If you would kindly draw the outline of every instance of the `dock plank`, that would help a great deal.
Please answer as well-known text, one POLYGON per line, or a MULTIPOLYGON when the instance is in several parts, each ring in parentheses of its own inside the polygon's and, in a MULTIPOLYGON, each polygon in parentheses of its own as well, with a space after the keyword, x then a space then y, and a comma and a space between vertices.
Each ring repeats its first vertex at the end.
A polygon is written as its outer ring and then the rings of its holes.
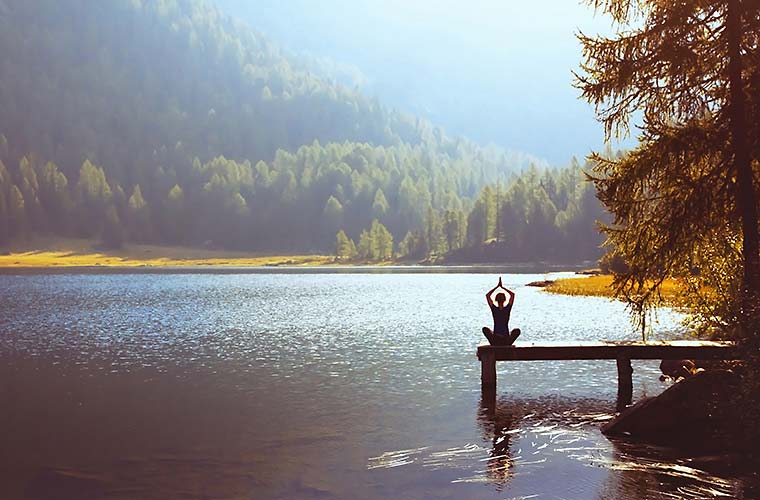
POLYGON ((481 344, 476 351, 481 364, 481 377, 482 387, 494 397, 497 382, 496 361, 569 360, 616 360, 618 375, 618 393, 617 410, 621 411, 632 402, 632 369, 630 361, 634 359, 667 359, 732 360, 739 359, 739 350, 734 342, 725 341, 677 340, 671 341, 593 341, 517 342, 511 346, 493 346, 487 343, 481 344))
POLYGON ((733 342, 725 341, 676 340, 678 341, 656 341, 652 342, 632 341, 588 341, 566 342, 518 342, 511 346, 492 346, 486 343, 478 346, 478 358, 486 351, 494 356, 496 361, 543 360, 582 360, 627 358, 628 359, 720 359, 729 360, 738 358, 738 350, 733 342))

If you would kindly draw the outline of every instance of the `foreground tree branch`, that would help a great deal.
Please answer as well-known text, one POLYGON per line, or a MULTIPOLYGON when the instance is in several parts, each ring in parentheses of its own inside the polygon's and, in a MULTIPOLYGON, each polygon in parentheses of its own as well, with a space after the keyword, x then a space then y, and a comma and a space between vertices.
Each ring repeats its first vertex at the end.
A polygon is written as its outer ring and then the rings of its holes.
POLYGON ((639 148, 619 158, 592 155, 595 167, 590 176, 598 188, 600 199, 614 216, 614 222, 604 228, 613 251, 625 260, 628 268, 615 276, 616 293, 627 301, 642 323, 651 307, 658 305, 658 284, 670 277, 690 282, 686 294, 702 330, 759 342, 760 263, 757 200, 760 157, 760 11, 757 0, 690 0, 679 2, 660 0, 589 0, 594 8, 612 16, 620 34, 613 37, 591 37, 579 34, 585 56, 575 80, 583 98, 595 105, 608 139, 630 131, 632 117, 643 113, 639 148), (706 301, 705 290, 711 290, 712 298, 706 301), (703 307, 712 300, 716 307, 703 307))

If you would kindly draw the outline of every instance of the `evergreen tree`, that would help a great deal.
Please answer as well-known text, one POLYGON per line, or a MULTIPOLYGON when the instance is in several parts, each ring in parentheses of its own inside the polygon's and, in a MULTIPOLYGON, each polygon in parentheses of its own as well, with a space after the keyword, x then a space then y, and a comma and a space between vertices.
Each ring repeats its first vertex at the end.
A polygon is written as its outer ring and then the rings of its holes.
POLYGON ((47 223, 48 228, 60 234, 68 234, 71 224, 71 212, 73 204, 70 195, 67 177, 60 171, 55 163, 49 161, 42 167, 39 179, 39 197, 47 223))
POLYGON ((357 248, 357 253, 359 257, 364 260, 371 260, 375 258, 372 252, 375 245, 371 234, 368 230, 363 230, 360 235, 359 242, 357 248))
POLYGON ((372 223, 370 231, 370 246, 371 250, 370 257, 371 259, 385 261, 393 259, 393 238, 391 234, 384 225, 375 219, 372 223))
POLYGON ((346 234, 342 229, 336 234, 336 258, 340 260, 350 260, 356 257, 357 251, 355 244, 346 234))
POLYGON ((167 235, 168 241, 175 244, 183 242, 186 235, 186 222, 187 218, 185 210, 185 198, 183 189, 176 183, 168 193, 164 211, 163 212, 164 222, 162 223, 163 233, 167 235))
POLYGON ((9 193, 9 199, 7 200, 8 220, 9 229, 8 233, 10 237, 21 235, 23 235, 28 232, 28 228, 26 224, 25 207, 25 201, 21 192, 15 184, 11 186, 9 193))
POLYGON ((23 196, 26 215, 27 230, 40 230, 44 229, 45 223, 45 218, 39 198, 39 184, 37 175, 28 157, 23 157, 19 163, 19 181, 18 186, 23 196))
MULTIPOLYGON (((760 119, 760 96, 756 88, 758 65, 756 40, 760 37, 760 19, 756 5, 745 0, 662 2, 650 1, 606 0, 595 3, 612 17, 622 34, 609 38, 580 36, 585 58, 577 83, 586 99, 595 105, 608 137, 627 130, 633 114, 643 111, 641 146, 623 156, 596 154, 594 179, 601 199, 615 219, 605 230, 614 249, 628 264, 627 271, 616 276, 615 284, 619 295, 630 298, 634 307, 641 312, 658 303, 660 286, 668 276, 692 279, 690 270, 697 264, 701 270, 698 289, 742 290, 728 295, 727 300, 709 300, 713 307, 699 313, 704 322, 725 331, 733 330, 756 346, 760 343, 760 239, 758 224, 757 166, 760 119)), ((704 303, 706 298, 695 298, 694 304, 704 303)))
POLYGON ((389 210, 389 205, 381 188, 378 188, 375 194, 372 206, 372 216, 377 219, 382 219, 386 214, 389 210))
POLYGON ((429 254, 434 255, 444 255, 447 251, 446 242, 443 225, 438 213, 433 209, 429 207, 426 219, 426 244, 429 254))
POLYGON ((79 178, 76 188, 76 192, 78 231, 80 235, 90 237, 101 234, 104 222, 106 209, 111 201, 112 192, 102 169, 92 164, 89 160, 85 160, 80 170, 79 178))
MULTIPOLYGON (((134 239, 138 241, 146 241, 145 237, 150 234, 150 229, 151 223, 148 205, 144 198, 139 184, 136 184, 133 188, 132 192, 127 202, 128 211, 127 209, 128 219, 127 224, 134 239)), ((118 214, 117 217, 107 222, 110 224, 118 220, 118 214)))
POLYGON ((342 226, 344 222, 344 214, 343 207, 339 200, 333 196, 330 196, 324 206, 322 216, 323 223, 327 231, 329 231, 331 235, 342 226))
POLYGON ((485 186, 481 195, 483 203, 484 219, 484 241, 486 241, 496 237, 496 227, 497 215, 496 198, 494 190, 489 186, 485 186))
POLYGON ((422 259, 426 257, 427 251, 426 245, 424 243, 424 239, 419 232, 415 232, 409 231, 398 245, 398 255, 400 258, 413 259, 422 259))

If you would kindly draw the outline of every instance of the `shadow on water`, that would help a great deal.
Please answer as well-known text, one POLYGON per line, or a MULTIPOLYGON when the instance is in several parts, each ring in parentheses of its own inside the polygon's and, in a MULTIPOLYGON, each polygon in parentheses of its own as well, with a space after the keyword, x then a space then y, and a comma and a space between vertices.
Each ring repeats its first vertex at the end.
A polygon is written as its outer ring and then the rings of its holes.
POLYGON ((476 418, 483 440, 490 443, 484 474, 496 490, 520 494, 515 498, 532 498, 531 493, 520 484, 538 468, 542 469, 542 480, 532 484, 538 497, 620 499, 692 499, 715 498, 754 499, 760 494, 760 481, 751 464, 724 463, 732 457, 704 457, 624 439, 608 440, 598 431, 601 424, 612 418, 609 402, 591 399, 575 400, 560 398, 523 399, 497 395, 495 390, 483 389, 476 418), (597 470, 595 475, 589 469, 597 470))

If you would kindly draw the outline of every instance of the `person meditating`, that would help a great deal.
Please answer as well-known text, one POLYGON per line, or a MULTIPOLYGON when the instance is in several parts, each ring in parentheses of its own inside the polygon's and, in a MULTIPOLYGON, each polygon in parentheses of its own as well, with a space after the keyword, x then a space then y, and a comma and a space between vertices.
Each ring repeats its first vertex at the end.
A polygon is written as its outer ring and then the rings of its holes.
POLYGON ((510 332, 508 325, 511 311, 514 301, 515 294, 510 290, 503 286, 501 276, 497 286, 486 293, 487 302, 491 310, 494 322, 494 328, 492 330, 484 326, 482 330, 491 345, 508 346, 512 345, 521 333, 519 329, 515 329, 510 332), (491 296, 498 288, 501 288, 510 295, 509 301, 505 306, 506 298, 504 292, 499 292, 495 297, 497 305, 495 305, 491 296))

